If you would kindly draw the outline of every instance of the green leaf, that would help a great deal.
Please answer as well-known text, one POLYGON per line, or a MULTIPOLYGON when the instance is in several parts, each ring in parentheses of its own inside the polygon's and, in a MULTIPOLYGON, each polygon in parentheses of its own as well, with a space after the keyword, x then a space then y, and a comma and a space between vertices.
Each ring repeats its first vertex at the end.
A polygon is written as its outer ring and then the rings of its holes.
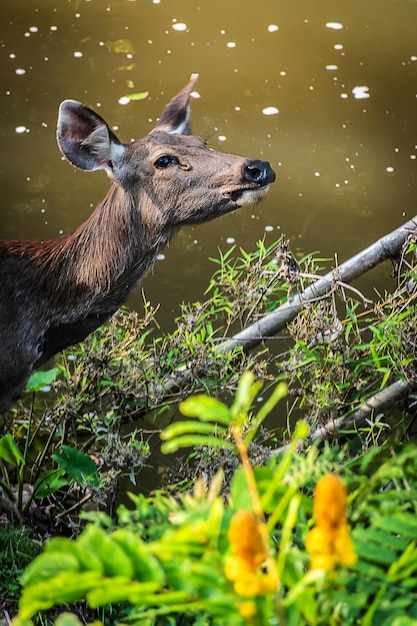
POLYGON ((25 464, 25 460, 23 456, 15 442, 12 437, 11 434, 7 434, 0 439, 0 458, 6 462, 14 466, 20 466, 25 464))
POLYGON ((388 517, 380 516, 376 516, 372 519, 373 525, 397 535, 404 535, 407 537, 417 538, 417 519, 415 513, 410 514, 404 513, 395 513, 388 517))
POLYGON ((364 533, 364 540, 359 539, 358 535, 354 530, 352 534, 354 542, 355 550, 358 555, 361 559, 388 566, 397 560, 398 556, 396 552, 380 545, 371 543, 366 540, 366 533, 364 533))
POLYGON ((239 381, 238 386, 233 404, 231 408, 231 412, 234 420, 239 418, 240 413, 247 413, 250 409, 253 401, 262 386, 262 381, 255 381, 255 378, 252 372, 246 371, 241 377, 239 381))
POLYGON ((415 619, 405 616, 401 616, 396 618, 395 618, 393 622, 392 621, 392 626, 417 626, 417 619, 415 619))
POLYGON ((191 421, 187 422, 177 422, 170 425, 161 433, 160 438, 166 441, 182 435, 191 433, 200 434, 211 434, 216 430, 222 433, 226 432, 223 427, 219 428, 211 423, 202 423, 200 422, 191 421))
POLYGON ((287 395, 287 385, 284 383, 279 383, 275 388, 270 396, 264 403, 251 423, 250 428, 245 438, 245 444, 249 446, 260 426, 269 414, 275 407, 277 403, 287 395))
POLYGON ((63 454, 53 454, 52 456, 53 460, 61 466, 73 480, 81 485, 86 486, 98 487, 100 483, 100 480, 97 468, 95 464, 91 458, 83 452, 66 445, 62 445, 63 454))
POLYGON ((202 435, 197 435, 185 435, 177 437, 173 440, 167 441, 161 446, 161 449, 164 454, 169 454, 175 452, 181 448, 191 448, 195 446, 200 446, 216 448, 225 448, 231 450, 235 450, 235 445, 230 441, 212 436, 202 435))
MULTIPOLYGON (((24 588, 19 603, 19 619, 26 619, 39 610, 45 610, 50 608, 57 604, 69 603, 85 598, 88 591, 98 586, 102 576, 97 572, 80 572, 75 575, 73 571, 68 571, 57 575, 52 578, 24 588)), ((58 559, 60 555, 56 555, 58 559)))
POLYGON ((148 91, 143 91, 145 92, 139 92, 131 94, 128 94, 127 96, 130 100, 137 101, 145 99, 148 97, 149 93, 148 91))
POLYGON ((158 590, 159 588, 158 584, 154 582, 144 582, 146 583, 133 582, 129 579, 123 576, 119 576, 109 579, 103 579, 101 584, 87 593, 87 599, 88 603, 92 608, 127 601, 131 602, 133 596, 136 604, 141 602, 141 596, 145 596, 158 590))
POLYGON ((253 510, 253 499, 248 484, 246 474, 242 467, 239 467, 233 476, 230 489, 230 496, 233 508, 236 510, 253 510))
POLYGON ((32 561, 22 575, 21 580, 22 585, 27 586, 44 581, 48 581, 58 575, 66 571, 73 572, 78 572, 80 568, 78 559, 74 554, 57 552, 45 552, 32 561))
POLYGON ((146 544, 136 535, 126 529, 118 529, 112 535, 112 539, 123 549, 130 559, 132 563, 134 572, 134 579, 147 582, 156 582, 158 587, 163 585, 165 578, 163 570, 159 562, 146 548, 146 544))
POLYGON ((61 613, 63 614, 59 615, 55 621, 55 626, 82 626, 81 622, 79 620, 76 615, 69 613, 61 613))
POLYGON ((132 580, 134 573, 134 566, 131 559, 117 542, 113 540, 112 536, 108 534, 102 529, 90 523, 85 529, 78 539, 77 543, 87 554, 91 553, 94 557, 98 557, 101 561, 104 567, 104 575, 111 576, 125 576, 132 580))
POLYGON ((206 395, 200 395, 191 397, 180 403, 179 407, 182 414, 188 417, 196 417, 205 422, 219 422, 229 426, 231 419, 231 414, 229 408, 223 403, 217 399, 206 395))
POLYGON ((62 487, 68 484, 68 479, 64 478, 65 470, 61 469, 52 469, 41 474, 34 483, 34 498, 43 498, 50 495, 62 487))
POLYGON ((29 379, 26 385, 26 389, 29 391, 35 392, 39 391, 43 388, 49 386, 53 382, 54 382, 59 372, 59 368, 53 368, 46 371, 42 370, 36 371, 29 379))

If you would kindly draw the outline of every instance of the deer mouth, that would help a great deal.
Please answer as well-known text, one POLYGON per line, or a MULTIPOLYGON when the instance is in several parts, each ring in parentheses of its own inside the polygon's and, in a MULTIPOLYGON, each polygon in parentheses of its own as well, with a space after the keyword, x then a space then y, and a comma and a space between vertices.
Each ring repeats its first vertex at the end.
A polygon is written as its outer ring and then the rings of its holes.
POLYGON ((269 189, 269 183, 262 185, 258 185, 255 187, 249 187, 237 189, 230 192, 226 194, 233 203, 238 206, 242 206, 255 203, 262 199, 267 193, 269 189))

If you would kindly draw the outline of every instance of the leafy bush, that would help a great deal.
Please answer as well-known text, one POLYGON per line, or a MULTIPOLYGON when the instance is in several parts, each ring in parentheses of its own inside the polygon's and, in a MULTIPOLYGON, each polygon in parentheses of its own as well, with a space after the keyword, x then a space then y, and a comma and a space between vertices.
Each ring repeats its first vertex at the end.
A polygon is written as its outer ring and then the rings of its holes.
MULTIPOLYGON (((122 602, 130 605, 127 623, 153 625, 179 623, 206 625, 323 625, 408 626, 417 624, 417 462, 414 447, 376 448, 353 459, 342 450, 325 446, 321 453, 315 445, 303 454, 296 449, 309 430, 303 422, 297 426, 290 448, 271 458, 265 467, 251 467, 246 449, 263 419, 283 394, 283 388, 250 420, 249 410, 260 387, 248 372, 242 378, 232 407, 204 395, 186 401, 181 408, 187 416, 199 418, 173 426, 163 435, 169 448, 187 444, 190 436, 206 437, 210 447, 234 443, 243 462, 233 477, 229 496, 225 502, 219 495, 221 475, 207 487, 200 480, 192 492, 173 497, 158 493, 151 497, 131 496, 134 508, 119 507, 117 524, 101 513, 76 540, 52 538, 42 554, 34 560, 22 577, 23 589, 16 626, 24 626, 35 613, 62 603, 69 603, 85 598, 92 608, 122 602), (314 512, 315 529, 328 528, 333 537, 312 530, 314 512), (205 428, 218 422, 219 432, 205 428)), ((77 619, 66 615, 59 624, 75 625, 77 619)))

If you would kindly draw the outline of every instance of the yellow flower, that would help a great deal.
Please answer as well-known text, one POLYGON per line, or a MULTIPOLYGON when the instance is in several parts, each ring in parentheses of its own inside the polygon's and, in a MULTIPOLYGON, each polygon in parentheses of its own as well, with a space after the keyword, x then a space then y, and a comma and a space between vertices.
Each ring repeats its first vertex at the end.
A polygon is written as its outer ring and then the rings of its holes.
POLYGON ((228 534, 229 541, 232 548, 235 553, 248 560, 259 561, 259 559, 263 560, 264 556, 264 549, 262 543, 258 521, 254 514, 248 511, 237 511, 232 518, 228 534))
POLYGON ((239 511, 232 518, 228 534, 232 554, 228 559, 225 566, 225 576, 234 583, 235 592, 239 595, 246 597, 252 597, 276 591, 278 584, 278 579, 276 574, 275 563, 265 550, 261 533, 264 529, 254 513, 247 511, 239 511), (261 566, 265 566, 265 572, 261 566))
POLYGON ((338 476, 334 474, 327 474, 320 479, 316 486, 315 493, 313 514, 317 525, 321 525, 331 527, 336 527, 346 518, 347 493, 344 485, 338 476))
POLYGON ((262 588, 258 577, 256 573, 248 571, 242 571, 238 577, 234 581, 234 589, 237 594, 246 597, 254 597, 258 595, 262 592, 262 588))
POLYGON ((240 613, 243 618, 248 619, 252 618, 256 613, 257 609, 256 608, 256 604, 252 601, 245 601, 240 604, 239 609, 240 613))
POLYGON ((315 489, 313 513, 316 525, 308 534, 306 540, 306 549, 311 557, 311 567, 315 569, 332 570, 337 564, 346 565, 353 565, 357 559, 349 532, 349 527, 346 518, 347 492, 340 478, 333 474, 328 474, 320 479, 315 489))

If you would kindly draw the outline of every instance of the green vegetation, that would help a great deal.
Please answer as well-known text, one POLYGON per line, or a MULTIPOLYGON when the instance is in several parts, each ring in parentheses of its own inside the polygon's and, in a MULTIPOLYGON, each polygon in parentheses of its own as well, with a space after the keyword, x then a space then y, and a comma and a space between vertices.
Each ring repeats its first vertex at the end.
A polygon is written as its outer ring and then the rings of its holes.
MULTIPOLYGON (((201 481, 194 491, 175 498, 159 494, 152 497, 132 496, 134 510, 120 507, 117 522, 99 515, 96 523, 90 523, 75 541, 56 537, 48 543, 43 554, 33 561, 22 577, 24 587, 17 626, 24 625, 37 611, 86 598, 92 608, 120 602, 127 604, 124 623, 153 625, 170 623, 258 625, 275 624, 378 624, 387 625, 417 624, 417 480, 417 461, 413 447, 409 446, 390 456, 378 449, 352 460, 344 450, 326 447, 320 452, 315 445, 305 454, 296 453, 297 440, 305 437, 307 426, 302 423, 296 428, 292 445, 284 454, 272 457, 265 467, 253 469, 248 461, 246 441, 250 441, 254 426, 267 412, 263 408, 253 422, 249 417, 250 407, 260 387, 247 372, 242 378, 232 408, 208 396, 199 396, 183 403, 184 414, 197 416, 199 421, 183 423, 165 433, 164 438, 180 445, 185 433, 201 434, 202 426, 212 421, 228 426, 242 463, 233 478, 227 503, 219 496, 220 476, 207 488, 201 481), (314 554, 324 556, 328 565, 313 569, 305 546, 311 523, 313 489, 319 478, 337 476, 328 472, 337 472, 343 476, 349 491, 349 509, 353 540, 315 543, 314 554), (366 471, 372 461, 378 468, 370 477, 366 471)), ((344 487, 340 484, 320 496, 316 491, 314 510, 317 527, 328 519, 332 527, 346 528, 344 487)), ((211 446, 224 445, 224 435, 210 436, 211 446)), ((275 396, 277 401, 282 394, 282 387, 275 396)))
MULTIPOLYGON (((214 261, 217 267, 202 302, 182 305, 175 332, 163 335, 157 323, 157 311, 144 298, 144 315, 123 310, 80 345, 68 350, 49 372, 38 373, 30 380, 29 393, 5 418, 0 439, 0 539, 9 532, 23 533, 29 542, 52 535, 75 536, 53 538, 24 574, 19 624, 48 615, 45 611, 66 603, 85 622, 98 616, 70 604, 86 600, 91 609, 103 606, 102 623, 179 624, 381 625, 417 624, 417 589, 416 464, 412 441, 416 380, 416 273, 415 242, 410 238, 393 270, 392 288, 372 302, 356 289, 336 281, 330 295, 309 303, 276 340, 261 344, 257 352, 247 353, 240 347, 228 351, 222 342, 314 283, 327 261, 310 254, 296 263, 285 239, 268 246, 262 241, 254 253, 232 249, 214 261), (341 516, 339 544, 352 540, 356 563, 335 549, 320 562, 332 564, 329 571, 310 567, 321 559, 306 549, 306 540, 313 523, 313 494, 316 483, 330 472, 341 476, 349 494, 347 513, 341 516), (161 445, 166 455, 185 448, 179 471, 170 460, 170 477, 160 492, 130 496, 135 508, 115 507, 121 479, 130 481, 134 490, 141 472, 161 445), (242 515, 259 549, 250 557, 232 542, 233 529, 242 515), (406 387, 400 399, 391 397, 391 389, 398 383, 406 387), (179 402, 186 421, 173 420, 179 402), (234 571, 229 560, 234 556, 240 564, 234 571), (29 534, 18 526, 23 522, 32 530, 29 534), (125 426, 135 419, 136 430, 125 426), (294 426, 301 416, 304 426, 294 426)), ((2 585, 8 591, 6 608, 13 616, 17 598, 16 578, 35 555, 25 547, 21 561, 13 557, 2 585)), ((57 623, 73 626, 75 615, 57 618, 57 623)))

